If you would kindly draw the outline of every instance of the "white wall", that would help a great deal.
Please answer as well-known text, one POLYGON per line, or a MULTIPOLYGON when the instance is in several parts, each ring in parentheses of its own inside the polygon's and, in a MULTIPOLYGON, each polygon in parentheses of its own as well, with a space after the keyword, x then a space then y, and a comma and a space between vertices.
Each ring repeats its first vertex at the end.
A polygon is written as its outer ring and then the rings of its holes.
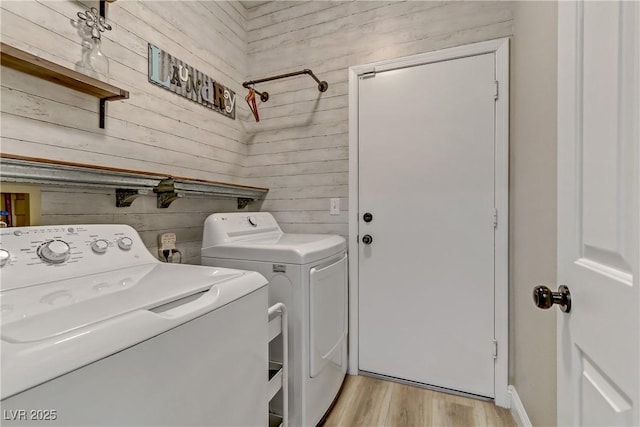
POLYGON ((514 32, 511 61, 511 177, 510 181, 511 241, 510 271, 511 275, 510 318, 512 329, 511 345, 512 379, 533 425, 550 426, 556 424, 556 346, 555 333, 557 309, 539 310, 533 305, 532 292, 534 285, 545 284, 556 289, 556 178, 556 120, 557 16, 557 4, 553 2, 515 2, 514 7, 514 32))
POLYGON ((509 36, 512 32, 511 4, 498 2, 414 2, 363 1, 359 2, 271 2, 248 10, 249 73, 251 79, 308 68, 312 69, 319 78, 329 83, 328 91, 320 94, 315 83, 308 75, 257 85, 257 90, 267 90, 271 96, 269 102, 259 105, 261 121, 248 127, 249 155, 247 162, 248 172, 254 185, 265 185, 271 189, 262 208, 273 212, 286 231, 339 233, 347 237, 348 173, 348 99, 347 95, 348 67, 371 62, 410 55, 462 44, 509 36), (333 197, 341 198, 342 215, 329 216, 329 199, 333 197))

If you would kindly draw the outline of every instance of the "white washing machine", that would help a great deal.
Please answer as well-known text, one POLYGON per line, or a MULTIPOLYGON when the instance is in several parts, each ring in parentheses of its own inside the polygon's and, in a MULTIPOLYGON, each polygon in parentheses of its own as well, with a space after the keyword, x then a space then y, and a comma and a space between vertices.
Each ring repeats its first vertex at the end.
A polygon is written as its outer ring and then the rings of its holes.
POLYGON ((10 228, 0 229, 1 304, 1 389, 2 425, 127 426, 227 425, 258 426, 267 423, 268 319, 267 281, 257 273, 220 268, 161 263, 150 254, 135 230, 127 225, 74 225, 10 228))
MULTIPOLYGON (((340 235, 294 234, 283 233, 273 216, 266 212, 250 213, 227 213, 210 215, 205 221, 201 264, 206 265, 257 271, 269 280, 269 303, 284 302, 289 314, 289 422, 291 426, 314 426, 322 419, 340 390, 347 369, 347 268, 346 242, 340 235)), ((270 349, 271 358, 280 361, 282 345, 274 339, 270 349)))

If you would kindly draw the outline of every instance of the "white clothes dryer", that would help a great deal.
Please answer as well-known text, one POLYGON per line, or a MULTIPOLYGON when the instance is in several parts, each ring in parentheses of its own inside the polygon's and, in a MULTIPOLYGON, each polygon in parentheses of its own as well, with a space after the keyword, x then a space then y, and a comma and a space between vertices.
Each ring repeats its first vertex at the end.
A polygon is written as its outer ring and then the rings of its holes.
MULTIPOLYGON (((315 426, 320 422, 339 392, 347 370, 347 264, 346 243, 343 237, 335 235, 283 233, 273 216, 266 212, 249 213, 223 213, 211 215, 205 220, 202 253, 202 265, 257 271, 268 280, 269 305, 282 301, 286 305, 289 315, 289 422, 291 426, 315 426)), ((270 348, 270 358, 281 362, 281 343, 274 339, 270 348)), ((277 400, 273 407, 277 409, 277 400)))
POLYGON ((249 426, 264 425, 267 419, 268 321, 267 281, 257 273, 219 268, 161 263, 151 255, 134 229, 125 225, 67 225, 0 229, 1 389, 2 425, 155 426, 222 425, 249 426))

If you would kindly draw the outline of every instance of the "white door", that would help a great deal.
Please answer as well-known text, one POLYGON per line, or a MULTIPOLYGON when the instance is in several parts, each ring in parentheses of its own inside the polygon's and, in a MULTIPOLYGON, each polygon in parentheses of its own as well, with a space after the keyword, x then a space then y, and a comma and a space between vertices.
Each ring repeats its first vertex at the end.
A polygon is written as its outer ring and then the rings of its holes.
POLYGON ((640 254, 640 146, 639 142, 640 2, 559 2, 558 145, 558 284, 567 286, 571 292, 572 306, 570 313, 558 312, 558 425, 640 426, 639 364, 640 254))
POLYGON ((490 53, 386 71, 359 80, 358 118, 359 152, 359 370, 490 397, 494 396, 494 265, 495 55, 490 53), (371 220, 363 218, 366 213, 371 213, 371 220))

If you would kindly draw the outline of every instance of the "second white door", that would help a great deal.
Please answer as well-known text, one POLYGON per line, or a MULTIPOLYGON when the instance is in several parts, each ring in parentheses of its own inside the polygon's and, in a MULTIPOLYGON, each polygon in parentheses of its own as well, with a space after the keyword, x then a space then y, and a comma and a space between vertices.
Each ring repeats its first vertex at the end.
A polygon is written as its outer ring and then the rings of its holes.
POLYGON ((495 128, 495 54, 484 54, 376 73, 374 77, 360 78, 358 87, 359 231, 359 370, 494 398, 494 312, 495 128))
POLYGON ((640 3, 625 1, 602 2, 560 2, 558 6, 559 37, 558 98, 558 285, 566 286, 571 292, 571 309, 567 312, 557 311, 558 426, 640 426, 640 414, 640 227, 640 3))

